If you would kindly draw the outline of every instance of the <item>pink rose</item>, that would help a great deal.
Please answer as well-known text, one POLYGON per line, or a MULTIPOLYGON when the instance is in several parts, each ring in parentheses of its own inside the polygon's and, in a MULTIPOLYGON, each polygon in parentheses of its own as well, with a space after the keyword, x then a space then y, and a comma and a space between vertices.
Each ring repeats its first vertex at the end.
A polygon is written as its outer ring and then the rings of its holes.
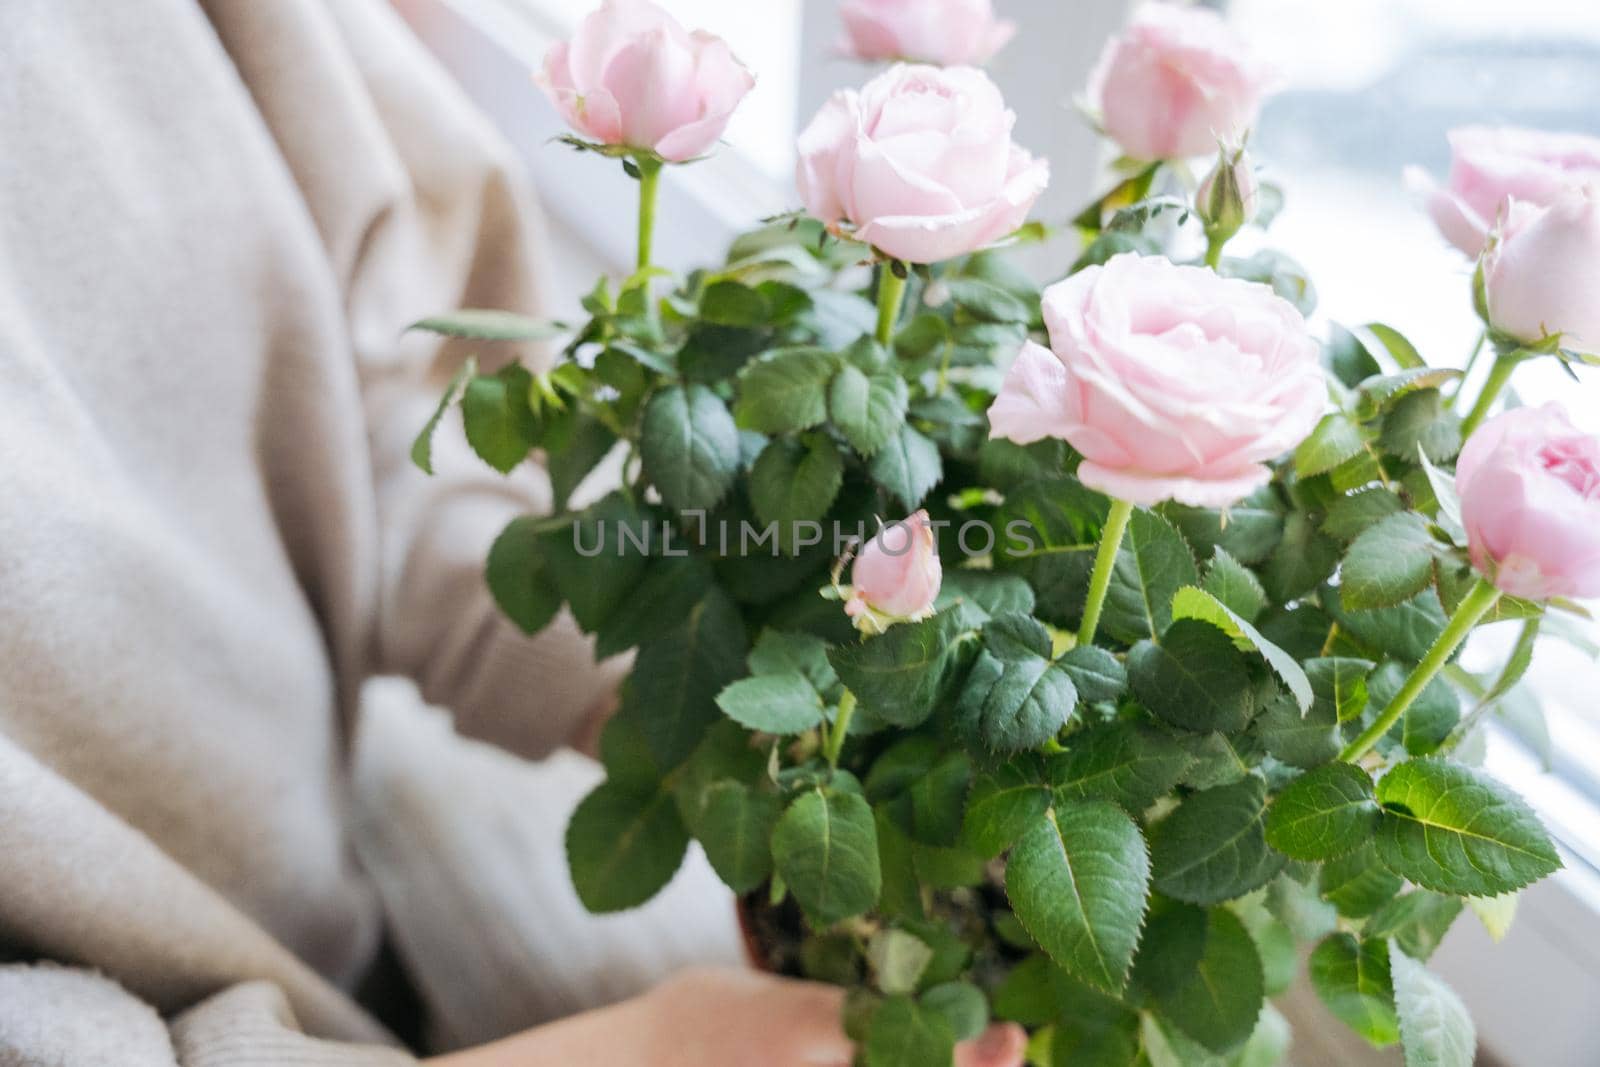
POLYGON ((1016 230, 1048 182, 1048 166, 1011 142, 1015 119, 994 83, 977 68, 897 65, 874 78, 860 91, 838 91, 823 107, 799 137, 798 187, 808 212, 831 227, 845 222, 854 228, 853 236, 892 257, 915 263, 938 262, 974 251, 1016 230))
POLYGON ((1494 329, 1530 345, 1559 334, 1563 347, 1589 353, 1600 352, 1600 186, 1569 190, 1546 209, 1506 219, 1499 235, 1484 252, 1481 266, 1488 319, 1494 329))
POLYGON ((906 519, 884 527, 861 548, 852 568, 852 591, 844 609, 862 632, 880 633, 891 623, 920 619, 931 615, 942 581, 942 569, 927 511, 919 511, 906 519))
POLYGON ((1405 169, 1406 184, 1425 198, 1426 206, 1444 237, 1473 259, 1480 254, 1508 196, 1520 208, 1548 206, 1567 190, 1600 182, 1600 139, 1583 135, 1516 128, 1471 126, 1449 132, 1452 160, 1445 186, 1441 186, 1419 167, 1405 169))
POLYGON ((1557 596, 1600 597, 1600 441, 1575 429, 1559 403, 1542 407, 1512 409, 1488 421, 1468 439, 1457 463, 1456 482, 1473 562, 1502 592, 1539 601, 1557 596))
POLYGON ((1090 78, 1088 95, 1091 106, 1098 111, 1102 128, 1128 156, 1140 160, 1166 160, 1190 157, 1214 151, 1219 141, 1239 145, 1258 118, 1264 96, 1277 87, 1276 70, 1256 56, 1220 15, 1208 9, 1149 3, 1137 11, 1126 31, 1108 42, 1090 78))
POLYGON ((1053 352, 1028 342, 1012 365, 989 412, 992 434, 1024 445, 1047 437, 1064 439, 1084 457, 1077 476, 1084 484, 1120 499, 1147 506, 1169 499, 1197 506, 1228 507, 1267 482, 1271 472, 1262 464, 1293 448, 1311 432, 1326 406, 1327 390, 1316 343, 1299 312, 1265 286, 1221 276, 1208 269, 1175 265, 1163 258, 1124 254, 1087 268, 1044 291, 1043 311, 1053 352))
POLYGON ((1017 27, 1012 22, 996 18, 991 0, 843 0, 839 10, 847 32, 848 52, 863 60, 902 60, 942 65, 983 64, 1011 39, 1017 27))
POLYGON ((584 137, 603 144, 650 151, 671 162, 681 162, 706 153, 722 135, 734 110, 755 81, 722 40, 705 32, 688 33, 672 16, 649 0, 605 0, 602 6, 583 20, 570 42, 556 43, 547 54, 543 72, 537 79, 571 128, 584 137))

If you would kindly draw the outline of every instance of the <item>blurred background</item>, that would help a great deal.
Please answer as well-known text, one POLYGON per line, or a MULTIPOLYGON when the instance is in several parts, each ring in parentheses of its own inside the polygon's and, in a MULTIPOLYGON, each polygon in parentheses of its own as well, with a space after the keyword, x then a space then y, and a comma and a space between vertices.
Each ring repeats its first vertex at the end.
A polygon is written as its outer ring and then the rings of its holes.
MULTIPOLYGON (((1445 131, 1468 123, 1502 123, 1600 134, 1600 2, 1574 0, 1234 0, 1215 4, 1285 72, 1288 84, 1267 106, 1252 146, 1265 176, 1287 191, 1286 207, 1264 240, 1300 260, 1319 289, 1319 322, 1387 322, 1407 335, 1431 364, 1464 364, 1479 331, 1469 303, 1470 265, 1444 241, 1401 184, 1401 168, 1414 163, 1442 178, 1450 160, 1445 131)), ((1484 757, 1487 766, 1532 801, 1559 836, 1568 869, 1525 894, 1511 935, 1496 947, 1470 915, 1462 917, 1433 962, 1469 1004, 1481 1030, 1482 1062, 1517 1067, 1595 1067, 1600 1061, 1600 675, 1595 646, 1545 639, 1526 684, 1501 701, 1484 757)), ((707 163, 672 170, 666 183, 658 248, 666 265, 682 267, 719 258, 731 236, 760 218, 798 207, 792 181, 794 135, 830 91, 865 80, 871 70, 839 56, 834 0, 658 0, 688 25, 719 33, 759 78, 728 132, 728 147, 707 163)), ((592 8, 594 0, 394 0, 421 35, 522 152, 551 222, 550 312, 575 316, 578 298, 599 271, 629 272, 634 234, 634 190, 621 171, 548 143, 561 126, 528 77, 548 46, 592 8)), ((1056 224, 1069 219, 1106 181, 1106 155, 1073 103, 1101 46, 1130 9, 1125 0, 997 0, 996 7, 1023 28, 990 68, 1017 114, 1017 141, 1052 160, 1053 181, 1035 216, 1056 224)), ((1398 1053, 1376 1053, 1349 1038, 1304 988, 1288 1004, 1297 1027, 1293 1061, 1305 1067, 1399 1063, 1398 1053)), ((1561 397, 1581 424, 1600 432, 1600 370, 1579 388, 1551 360, 1519 369, 1515 387, 1524 403, 1561 397)), ((1502 663, 1512 635, 1497 626, 1475 638, 1465 665, 1488 670, 1502 663)), ((1058 275, 1077 253, 1070 234, 1032 257, 1041 279, 1058 275)))

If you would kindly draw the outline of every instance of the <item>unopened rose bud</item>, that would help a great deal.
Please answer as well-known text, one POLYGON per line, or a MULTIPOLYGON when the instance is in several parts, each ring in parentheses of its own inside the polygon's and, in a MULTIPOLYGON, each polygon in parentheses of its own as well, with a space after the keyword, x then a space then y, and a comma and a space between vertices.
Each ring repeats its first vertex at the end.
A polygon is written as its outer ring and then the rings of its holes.
POLYGON ((1563 194, 1549 207, 1542 210, 1512 203, 1503 208, 1498 235, 1492 240, 1480 263, 1483 312, 1493 329, 1529 346, 1557 337, 1563 347, 1589 353, 1600 352, 1600 232, 1600 188, 1579 188, 1563 194))
POLYGON ((930 521, 926 511, 919 511, 906 519, 883 528, 861 550, 852 569, 852 589, 844 609, 863 633, 880 633, 895 622, 918 620, 930 616, 942 582, 942 570, 930 521))
POLYGON ((1220 149, 1217 164, 1201 184, 1196 194, 1195 209, 1204 224, 1208 236, 1225 241, 1255 218, 1258 210, 1259 186, 1251 161, 1243 149, 1224 148, 1220 149))

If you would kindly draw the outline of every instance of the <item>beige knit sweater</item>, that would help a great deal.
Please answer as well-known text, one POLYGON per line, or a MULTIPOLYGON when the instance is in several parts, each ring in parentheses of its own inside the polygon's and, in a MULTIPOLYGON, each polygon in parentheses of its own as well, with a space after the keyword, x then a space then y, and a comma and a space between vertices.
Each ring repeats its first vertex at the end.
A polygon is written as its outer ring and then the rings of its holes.
POLYGON ((0 962, 0 1058, 1 1064, 389 1064, 406 1060, 346 994, 371 963, 381 929, 375 895, 354 861, 345 830, 348 742, 360 682, 377 671, 409 674, 468 731, 531 754, 560 745, 609 682, 570 627, 529 642, 500 620, 479 574, 487 541, 542 493, 459 462, 431 481, 409 466, 407 449, 458 357, 401 328, 440 308, 529 305, 537 276, 530 254, 536 218, 499 145, 381 0, 5 0, 0 17, 0 962))

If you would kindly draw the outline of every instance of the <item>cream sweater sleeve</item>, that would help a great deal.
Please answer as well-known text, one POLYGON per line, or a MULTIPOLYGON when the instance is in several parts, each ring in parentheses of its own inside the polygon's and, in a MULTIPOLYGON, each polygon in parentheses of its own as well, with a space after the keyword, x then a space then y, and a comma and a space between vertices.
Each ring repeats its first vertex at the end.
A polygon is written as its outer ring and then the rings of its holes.
MULTIPOLYGON (((565 614, 535 639, 524 636, 496 609, 481 574, 489 544, 511 518, 550 507, 548 480, 530 463, 509 479, 499 476, 467 453, 458 422, 444 424, 435 438, 435 476, 425 477, 409 460, 410 445, 469 349, 403 331, 426 315, 468 306, 537 311, 541 219, 526 182, 507 147, 382 0, 278 0, 270 5, 207 0, 206 7, 292 169, 346 294, 351 341, 361 376, 383 559, 367 650, 370 673, 401 673, 416 679, 429 701, 453 710, 462 731, 532 756, 570 742, 619 681, 621 664, 594 664, 591 645, 565 614)), ((492 345, 475 352, 485 366, 518 356, 536 364, 541 354, 492 345)))

